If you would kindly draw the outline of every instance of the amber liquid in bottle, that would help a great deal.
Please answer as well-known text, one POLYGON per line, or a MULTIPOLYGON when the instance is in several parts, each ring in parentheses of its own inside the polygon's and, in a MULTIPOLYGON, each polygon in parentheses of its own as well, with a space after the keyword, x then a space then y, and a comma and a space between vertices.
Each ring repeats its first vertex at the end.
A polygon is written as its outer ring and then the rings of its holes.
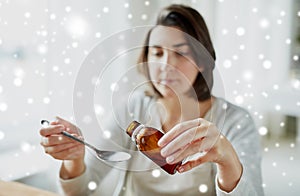
POLYGON ((165 159, 166 158, 162 157, 160 153, 161 149, 157 144, 159 139, 164 135, 163 133, 156 129, 151 127, 146 127, 138 122, 136 121, 132 121, 134 122, 131 122, 126 131, 127 133, 132 139, 136 144, 138 149, 149 158, 158 165, 169 174, 175 174, 177 170, 177 169, 181 164, 183 162, 179 162, 174 164, 168 164, 165 159))

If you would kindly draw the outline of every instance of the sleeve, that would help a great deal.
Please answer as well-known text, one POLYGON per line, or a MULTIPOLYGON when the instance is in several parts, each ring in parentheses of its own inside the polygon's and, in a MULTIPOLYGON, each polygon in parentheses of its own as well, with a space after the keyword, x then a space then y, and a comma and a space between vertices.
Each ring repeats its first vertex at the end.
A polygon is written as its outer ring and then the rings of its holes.
MULTIPOLYGON (((60 188, 61 192, 65 195, 70 195, 74 196, 79 195, 81 196, 86 195, 113 195, 119 185, 124 178, 127 166, 127 162, 107 162, 97 159, 93 152, 86 147, 86 151, 85 158, 86 168, 85 172, 81 175, 75 178, 66 180, 60 179, 60 188)), ((130 142, 129 137, 125 134, 123 129, 118 126, 120 122, 116 122, 117 118, 110 116, 103 124, 101 127, 102 130, 95 131, 93 134, 86 138, 90 143, 95 145, 100 149, 107 150, 111 150, 126 151, 129 149, 128 144, 130 142)))
POLYGON ((249 113, 242 109, 238 108, 232 111, 227 111, 226 118, 227 123, 224 123, 224 127, 223 127, 225 135, 229 141, 230 141, 238 155, 243 168, 243 172, 241 177, 236 187, 232 191, 228 193, 220 189, 217 182, 217 175, 215 180, 216 188, 216 192, 218 196, 238 196, 242 195, 247 196, 264 196, 262 185, 261 162, 261 153, 260 138, 255 126, 255 124, 249 113))

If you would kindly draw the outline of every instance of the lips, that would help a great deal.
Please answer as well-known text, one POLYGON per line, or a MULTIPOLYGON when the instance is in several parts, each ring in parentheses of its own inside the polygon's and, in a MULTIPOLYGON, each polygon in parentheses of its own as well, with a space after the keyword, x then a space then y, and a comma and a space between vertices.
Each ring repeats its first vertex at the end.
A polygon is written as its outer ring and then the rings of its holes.
POLYGON ((173 84, 177 82, 177 80, 171 79, 161 79, 159 82, 159 84, 165 85, 169 85, 173 84))

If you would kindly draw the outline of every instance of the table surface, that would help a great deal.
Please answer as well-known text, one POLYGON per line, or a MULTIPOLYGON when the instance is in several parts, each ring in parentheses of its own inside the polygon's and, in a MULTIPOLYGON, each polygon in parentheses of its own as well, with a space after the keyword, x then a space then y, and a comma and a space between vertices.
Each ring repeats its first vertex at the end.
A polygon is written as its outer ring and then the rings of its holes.
POLYGON ((8 181, 1 181, 0 179, 0 195, 3 196, 16 196, 20 195, 25 196, 58 196, 58 194, 43 190, 33 187, 20 183, 11 181, 7 182, 8 181))

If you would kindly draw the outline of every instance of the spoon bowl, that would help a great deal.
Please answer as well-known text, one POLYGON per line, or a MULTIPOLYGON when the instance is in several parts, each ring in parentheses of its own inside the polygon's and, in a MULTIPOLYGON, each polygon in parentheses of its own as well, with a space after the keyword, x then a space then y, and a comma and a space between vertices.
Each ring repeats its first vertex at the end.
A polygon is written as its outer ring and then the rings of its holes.
MULTIPOLYGON (((96 147, 76 137, 65 131, 62 131, 61 134, 65 136, 83 144, 88 147, 96 153, 96 157, 101 160, 112 162, 120 162, 129 160, 131 157, 131 155, 129 153, 117 151, 106 151, 97 149, 96 147)), ((41 123, 43 127, 46 127, 50 124, 48 120, 41 120, 41 123)))

